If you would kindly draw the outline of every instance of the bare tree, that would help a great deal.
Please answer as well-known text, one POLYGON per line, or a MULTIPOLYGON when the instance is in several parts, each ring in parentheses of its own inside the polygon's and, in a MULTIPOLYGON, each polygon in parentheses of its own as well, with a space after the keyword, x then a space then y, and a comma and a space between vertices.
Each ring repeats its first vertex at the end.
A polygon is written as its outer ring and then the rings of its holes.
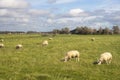
POLYGON ((70 31, 68 27, 64 27, 66 28, 62 28, 60 32, 63 34, 69 34, 70 32, 70 31))
POLYGON ((113 33, 115 34, 119 34, 120 32, 120 28, 117 26, 113 26, 113 33))

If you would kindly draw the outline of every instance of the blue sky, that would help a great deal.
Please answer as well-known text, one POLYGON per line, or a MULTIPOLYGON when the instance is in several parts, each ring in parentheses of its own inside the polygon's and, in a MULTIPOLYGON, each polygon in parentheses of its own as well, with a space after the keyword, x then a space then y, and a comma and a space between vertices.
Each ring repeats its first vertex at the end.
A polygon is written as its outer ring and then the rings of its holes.
POLYGON ((73 29, 77 27, 78 26, 87 26, 92 28, 107 27, 113 27, 111 26, 116 25, 120 26, 120 4, 120 0, 0 0, 0 31, 50 31, 54 29, 60 29, 66 27, 73 29))

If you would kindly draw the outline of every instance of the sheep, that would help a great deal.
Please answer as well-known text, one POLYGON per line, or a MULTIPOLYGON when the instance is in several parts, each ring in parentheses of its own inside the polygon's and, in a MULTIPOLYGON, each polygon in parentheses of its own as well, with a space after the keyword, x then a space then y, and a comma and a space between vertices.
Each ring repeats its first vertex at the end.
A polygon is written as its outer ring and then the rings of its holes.
POLYGON ((4 47, 4 44, 1 43, 0 46, 0 48, 4 47))
POLYGON ((19 49, 23 47, 23 45, 19 44, 17 46, 16 44, 16 49, 19 49))
POLYGON ((49 40, 52 40, 54 38, 49 38, 49 40))
POLYGON ((3 42, 4 40, 5 39, 0 39, 0 42, 3 42))
POLYGON ((103 63, 105 63, 110 64, 112 59, 112 54, 109 52, 105 52, 101 54, 99 59, 96 63, 96 64, 101 65, 103 63))
POLYGON ((42 43, 43 47, 44 46, 48 45, 48 41, 46 40, 45 39, 42 43))
POLYGON ((95 41, 95 38, 91 38, 91 41, 95 41))
POLYGON ((66 62, 70 60, 72 58, 76 58, 76 61, 79 61, 79 55, 80 55, 78 51, 76 50, 70 50, 72 51, 68 51, 66 54, 66 55, 62 61, 66 62))

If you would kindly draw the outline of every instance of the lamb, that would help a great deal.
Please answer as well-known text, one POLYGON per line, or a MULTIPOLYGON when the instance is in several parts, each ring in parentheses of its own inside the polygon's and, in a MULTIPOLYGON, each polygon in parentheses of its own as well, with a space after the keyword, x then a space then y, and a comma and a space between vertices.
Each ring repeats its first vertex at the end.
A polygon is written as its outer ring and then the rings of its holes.
POLYGON ((19 49, 23 47, 23 45, 19 44, 17 46, 16 44, 16 49, 19 49))
POLYGON ((48 41, 46 40, 44 40, 42 44, 44 46, 48 45, 48 41))
POLYGON ((78 51, 76 50, 72 50, 68 52, 67 52, 65 57, 62 61, 66 62, 70 60, 72 58, 76 58, 76 61, 79 61, 79 55, 80 55, 78 51))
POLYGON ((0 48, 4 47, 4 44, 1 43, 0 46, 0 48))
POLYGON ((105 53, 101 54, 99 60, 97 62, 98 65, 102 65, 100 64, 105 63, 110 64, 112 59, 112 54, 109 52, 103 52, 105 53))

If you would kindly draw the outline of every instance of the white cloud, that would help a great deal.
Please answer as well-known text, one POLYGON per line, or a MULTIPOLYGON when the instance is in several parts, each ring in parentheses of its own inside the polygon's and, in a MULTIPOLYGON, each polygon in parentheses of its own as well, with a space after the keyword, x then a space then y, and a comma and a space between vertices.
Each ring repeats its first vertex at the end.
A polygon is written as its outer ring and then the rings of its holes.
POLYGON ((90 26, 90 27, 94 28, 99 29, 99 27, 105 28, 106 27, 111 27, 113 25, 109 22, 107 21, 103 22, 105 21, 101 22, 97 22, 93 23, 93 21, 90 26))
POLYGON ((120 0, 106 0, 102 1, 102 4, 96 8, 98 9, 102 9, 107 10, 105 11, 110 13, 116 11, 120 11, 120 0))
POLYGON ((30 14, 37 15, 46 15, 50 13, 48 10, 40 10, 34 9, 30 9, 29 12, 30 14))
POLYGON ((25 0, 0 0, 0 8, 27 8, 29 5, 25 0))
POLYGON ((87 14, 84 12, 84 10, 78 8, 76 9, 71 9, 69 12, 70 15, 73 16, 81 16, 82 15, 83 16, 87 14))
POLYGON ((77 0, 49 0, 46 2, 56 4, 62 4, 74 2, 77 0))
POLYGON ((24 18, 26 17, 22 18, 18 18, 14 19, 16 20, 16 22, 24 23, 28 23, 30 19, 28 18, 24 18))
POLYGON ((56 3, 56 4, 60 4, 67 3, 75 2, 77 0, 57 0, 56 3))
POLYGON ((0 16, 4 16, 8 14, 8 11, 5 9, 0 9, 0 16))
POLYGON ((86 21, 99 20, 100 20, 105 17, 101 16, 87 16, 89 17, 84 17, 83 20, 86 21))
POLYGON ((47 0, 47 3, 56 3, 57 0, 47 0))
POLYGON ((0 16, 3 17, 8 17, 17 18, 30 17, 30 15, 26 14, 28 13, 23 10, 15 9, 0 9, 0 16))
POLYGON ((48 24, 52 24, 54 22, 53 19, 47 19, 48 24))

